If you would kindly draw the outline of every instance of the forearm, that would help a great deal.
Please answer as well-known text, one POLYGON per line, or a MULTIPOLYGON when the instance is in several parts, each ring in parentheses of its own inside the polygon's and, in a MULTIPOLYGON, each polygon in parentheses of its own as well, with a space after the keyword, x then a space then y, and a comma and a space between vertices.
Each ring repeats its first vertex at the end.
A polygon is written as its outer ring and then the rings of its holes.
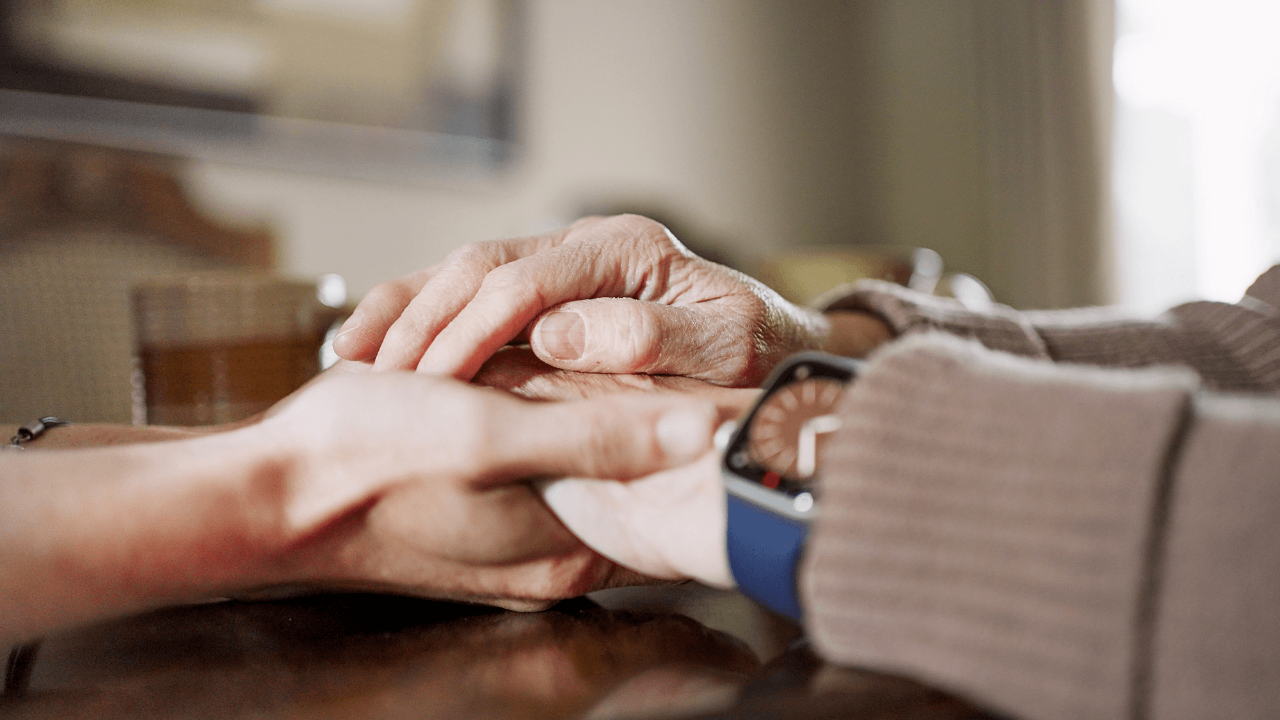
POLYGON ((859 283, 827 305, 828 317, 840 310, 871 314, 883 321, 895 336, 940 332, 976 340, 991 349, 1043 360, 1127 368, 1161 365, 1185 365, 1195 370, 1210 389, 1255 391, 1280 389, 1280 373, 1273 369, 1280 361, 1280 320, 1261 303, 1248 305, 1202 302, 1184 304, 1153 320, 1128 318, 1115 308, 1020 312, 1001 305, 980 311, 970 310, 952 300, 925 295, 878 281, 859 283))
POLYGON ((51 629, 173 603, 216 597, 233 589, 271 583, 273 559, 289 541, 283 515, 287 468, 264 442, 235 433, 184 441, 76 451, 11 453, 0 459, 0 640, 19 641, 51 629))

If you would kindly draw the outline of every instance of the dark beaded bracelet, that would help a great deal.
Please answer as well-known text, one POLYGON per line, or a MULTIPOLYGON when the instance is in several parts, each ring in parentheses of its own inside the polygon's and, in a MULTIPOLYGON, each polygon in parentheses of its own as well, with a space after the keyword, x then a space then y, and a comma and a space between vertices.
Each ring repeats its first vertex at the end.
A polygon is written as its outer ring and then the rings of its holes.
POLYGON ((24 450, 24 444, 31 442, 39 438, 49 429, 61 426, 70 425, 71 423, 54 416, 47 416, 20 427, 17 432, 11 439, 6 449, 24 450))
MULTIPOLYGON (((0 696, 12 697, 24 694, 30 682, 31 672, 40 643, 39 640, 14 646, 9 653, 5 667, 3 687, 0 696)), ((1 447, 7 450, 25 450, 23 445, 39 438, 49 429, 72 424, 55 416, 47 416, 19 428, 17 432, 11 439, 9 444, 1 447)))

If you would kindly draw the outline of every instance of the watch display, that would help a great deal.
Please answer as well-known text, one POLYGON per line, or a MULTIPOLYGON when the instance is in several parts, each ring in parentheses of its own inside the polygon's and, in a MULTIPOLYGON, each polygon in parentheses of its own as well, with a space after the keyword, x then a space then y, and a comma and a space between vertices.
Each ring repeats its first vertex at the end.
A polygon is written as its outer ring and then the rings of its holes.
POLYGON ((825 439, 841 425, 835 412, 837 403, 854 375, 856 366, 851 360, 813 353, 795 357, 778 369, 772 379, 766 383, 767 389, 731 440, 726 452, 726 463, 732 474, 783 494, 794 500, 807 493, 812 502, 818 455, 825 439))

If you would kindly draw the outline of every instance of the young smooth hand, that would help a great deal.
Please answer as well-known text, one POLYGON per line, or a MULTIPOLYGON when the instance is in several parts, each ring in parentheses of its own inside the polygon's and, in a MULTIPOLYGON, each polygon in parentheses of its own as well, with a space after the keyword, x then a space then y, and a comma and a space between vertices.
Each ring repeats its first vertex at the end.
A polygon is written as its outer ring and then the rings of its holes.
POLYGON ((776 363, 793 352, 820 347, 830 328, 819 313, 795 306, 753 278, 693 255, 662 224, 636 215, 605 217, 584 218, 563 231, 535 237, 469 244, 452 253, 445 263, 378 286, 368 293, 334 342, 335 352, 349 360, 374 360, 374 369, 412 369, 469 380, 501 346, 526 336, 539 359, 557 368, 585 372, 678 375, 732 387, 756 386, 776 363))
POLYGON ((631 478, 690 461, 706 450, 717 415, 712 403, 666 395, 623 395, 571 402, 539 403, 452 380, 405 373, 342 376, 317 385, 263 424, 262 430, 286 438, 287 456, 295 458, 288 504, 289 525, 298 529, 316 528, 314 537, 286 554, 285 583, 313 583, 406 592, 530 609, 596 589, 645 581, 635 573, 602 559, 570 534, 540 501, 527 479, 571 475, 607 478, 631 478))
POLYGON ((334 589, 369 589, 491 604, 530 611, 590 590, 653 581, 599 556, 570 533, 540 500, 529 479, 565 476, 632 478, 688 463, 707 449, 718 410, 713 402, 674 394, 619 395, 566 402, 534 402, 497 390, 415 373, 369 373, 355 364, 316 380, 256 422, 229 430, 149 442, 70 450, 38 449, 8 453, 0 462, 0 642, 18 642, 57 628, 172 604, 212 598, 334 589))

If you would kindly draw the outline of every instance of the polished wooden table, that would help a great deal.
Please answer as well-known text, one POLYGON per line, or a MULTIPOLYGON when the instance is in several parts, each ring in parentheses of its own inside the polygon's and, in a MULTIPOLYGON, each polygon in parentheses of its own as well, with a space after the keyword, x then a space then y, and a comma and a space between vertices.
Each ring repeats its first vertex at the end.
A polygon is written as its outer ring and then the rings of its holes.
POLYGON ((608 591, 560 604, 546 612, 526 614, 392 596, 334 595, 265 602, 224 602, 165 610, 48 637, 30 660, 25 689, 9 687, 0 704, 1 718, 624 718, 651 717, 714 718, 985 718, 990 716, 958 699, 906 679, 825 664, 808 649, 795 625, 760 608, 742 595, 690 585, 608 591))

